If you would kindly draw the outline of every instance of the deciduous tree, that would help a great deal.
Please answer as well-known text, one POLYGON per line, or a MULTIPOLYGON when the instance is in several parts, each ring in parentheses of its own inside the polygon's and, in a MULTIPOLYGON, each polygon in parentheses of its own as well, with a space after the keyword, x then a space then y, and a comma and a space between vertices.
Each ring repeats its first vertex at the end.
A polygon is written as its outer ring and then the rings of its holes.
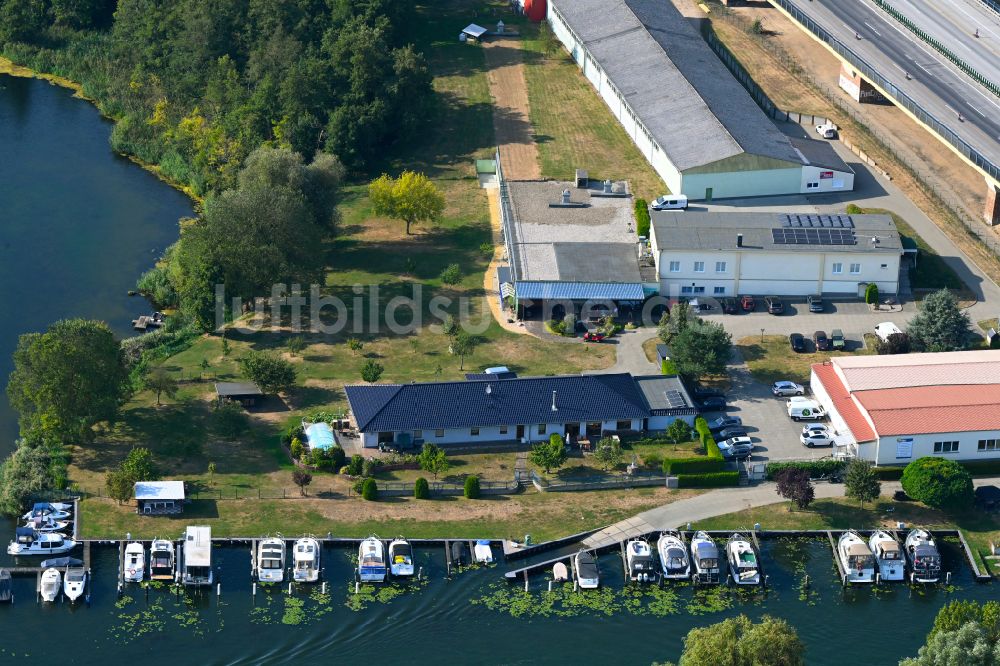
POLYGON ((901 480, 902 489, 911 497, 932 507, 948 511, 964 509, 972 503, 974 495, 972 479, 968 471, 954 460, 926 456, 909 463, 904 470, 901 480))
POLYGON ((713 666, 802 666, 806 663, 804 657, 805 647, 799 639, 794 628, 784 620, 764 615, 759 623, 754 623, 743 614, 715 624, 690 630, 684 640, 684 647, 679 666, 701 666, 709 664, 713 666))
POLYGON ((600 440, 595 447, 593 455, 594 460, 601 464, 604 470, 614 469, 621 465, 624 460, 624 453, 620 441, 610 437, 605 437, 600 440))
POLYGON ((847 466, 844 479, 845 485, 845 495, 850 498, 857 499, 863 508, 865 503, 873 501, 880 496, 881 484, 872 464, 865 460, 854 458, 847 466))
POLYGON ((12 516, 20 515, 25 509, 30 497, 51 487, 51 476, 49 470, 51 459, 49 452, 43 447, 22 444, 0 466, 0 513, 12 516))
POLYGON ((145 388, 154 392, 156 399, 156 405, 160 407, 161 401, 161 394, 166 394, 170 399, 177 395, 178 387, 178 383, 163 367, 156 367, 149 372, 144 381, 145 388))
POLYGON ((450 467, 450 462, 445 451, 440 447, 431 443, 424 443, 421 452, 418 456, 418 464, 423 471, 433 474, 434 478, 437 479, 438 475, 447 472, 450 467))
POLYGON ((296 369, 292 363, 271 352, 249 351, 239 362, 242 372, 245 377, 259 386, 264 393, 277 393, 288 389, 296 382, 296 369))
POLYGON ((781 471, 776 476, 776 491, 778 495, 793 502, 801 510, 806 509, 815 497, 815 490, 810 480, 808 471, 804 469, 790 468, 781 471))
POLYGON ((313 478, 311 474, 301 469, 295 468, 292 473, 294 483, 300 488, 300 492, 302 496, 306 496, 305 487, 312 483, 313 478))
POLYGON ((464 370, 464 360, 466 356, 472 355, 479 343, 478 337, 469 333, 464 331, 459 331, 452 340, 450 346, 452 353, 460 357, 460 370, 464 370))
POLYGON ((548 440, 534 444, 529 454, 529 460, 535 466, 543 468, 547 475, 551 469, 561 467, 567 459, 567 454, 565 450, 565 445, 562 436, 557 433, 553 433, 548 440))
POLYGON ((367 359, 361 368, 360 373, 363 380, 369 383, 376 383, 381 377, 385 368, 379 363, 373 359, 367 359))
POLYGON ((411 171, 404 171, 397 179, 384 174, 369 184, 369 196, 376 214, 405 221, 407 235, 411 234, 411 225, 420 222, 433 222, 438 220, 444 211, 445 203, 444 196, 432 182, 425 175, 411 171))
MULTIPOLYGON (((672 337, 671 344, 672 358, 680 375, 690 378, 696 378, 706 375, 724 373, 732 351, 731 337, 720 324, 699 319, 695 319, 672 337)), ((671 317, 671 323, 675 322, 676 312, 671 317)))

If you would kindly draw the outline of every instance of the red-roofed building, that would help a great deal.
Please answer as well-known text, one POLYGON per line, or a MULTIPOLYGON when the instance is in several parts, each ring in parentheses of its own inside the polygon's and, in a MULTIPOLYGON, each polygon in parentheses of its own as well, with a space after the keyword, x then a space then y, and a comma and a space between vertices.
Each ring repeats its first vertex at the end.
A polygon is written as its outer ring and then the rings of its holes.
POLYGON ((964 460, 1000 458, 1000 351, 980 351, 877 356, 838 357, 812 367, 811 387, 816 398, 829 413, 832 426, 846 443, 850 453, 879 465, 904 465, 919 457, 936 456, 964 460))

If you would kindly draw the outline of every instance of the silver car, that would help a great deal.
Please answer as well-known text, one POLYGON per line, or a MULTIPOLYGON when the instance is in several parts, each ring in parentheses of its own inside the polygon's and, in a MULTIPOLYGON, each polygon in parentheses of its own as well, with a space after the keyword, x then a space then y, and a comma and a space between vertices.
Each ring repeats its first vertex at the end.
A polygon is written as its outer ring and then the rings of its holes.
POLYGON ((751 439, 745 436, 731 438, 719 443, 718 446, 724 457, 728 459, 743 458, 750 456, 754 445, 751 439))
POLYGON ((804 388, 802 385, 789 381, 777 381, 772 386, 772 393, 776 396, 787 396, 804 395, 804 388))

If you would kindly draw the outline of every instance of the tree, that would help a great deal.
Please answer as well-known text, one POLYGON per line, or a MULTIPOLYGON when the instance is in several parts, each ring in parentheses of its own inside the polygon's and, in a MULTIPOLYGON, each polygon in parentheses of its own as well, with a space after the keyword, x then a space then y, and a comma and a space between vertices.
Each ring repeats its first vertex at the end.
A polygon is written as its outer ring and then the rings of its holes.
POLYGON ((606 437, 599 440, 594 450, 593 456, 594 460, 601 464, 604 470, 614 469, 621 465, 624 460, 624 453, 620 441, 610 437, 606 437))
POLYGON ((901 480, 902 489, 911 497, 931 507, 949 511, 967 508, 972 502, 974 495, 972 478, 968 471, 958 463, 952 460, 927 456, 918 459, 908 464, 904 470, 901 480))
POLYGON ((701 666, 707 664, 714 666, 801 666, 806 663, 803 654, 806 648, 799 639, 794 628, 785 621, 764 615, 759 623, 754 623, 743 614, 715 624, 690 630, 684 640, 684 649, 678 666, 701 666))
POLYGON ((414 499, 430 499, 430 494, 429 485, 425 477, 418 477, 415 482, 414 487, 414 499))
POLYGON ((934 624, 928 638, 933 637, 936 633, 946 631, 955 631, 968 622, 976 622, 985 630, 987 639, 993 643, 1000 641, 1000 602, 994 601, 988 601, 981 604, 975 601, 967 600, 954 600, 942 607, 936 616, 934 624))
POLYGON ((930 635, 925 645, 920 648, 917 657, 904 659, 899 662, 899 666, 995 666, 1000 663, 1000 651, 995 641, 990 641, 984 629, 978 622, 970 621, 955 630, 937 632, 930 635))
POLYGON ((697 319, 692 316, 689 304, 685 301, 679 301, 669 311, 665 311, 661 317, 658 327, 658 335, 663 342, 668 344, 681 333, 688 328, 691 323, 697 319))
POLYGON ((217 471, 217 467, 215 462, 209 462, 208 465, 207 470, 210 476, 210 485, 214 485, 214 475, 217 471))
POLYGON ((295 384, 296 376, 296 370, 292 363, 271 352, 249 351, 239 362, 242 373, 245 377, 259 386, 264 393, 273 394, 286 390, 295 384))
POLYGON ((364 463, 364 457, 359 454, 353 454, 348 466, 348 475, 356 477, 362 474, 364 463))
POLYGON ((909 336, 905 333, 892 333, 884 341, 878 340, 875 345, 876 353, 880 355, 907 354, 911 352, 911 344, 909 336))
POLYGON ((301 459, 304 452, 304 447, 301 440, 297 437, 293 437, 290 443, 289 450, 292 457, 296 459, 301 459))
POLYGON ((108 471, 105 477, 105 482, 108 495, 120 505, 127 501, 131 498, 134 484, 120 468, 116 468, 108 471))
POLYGON ((665 434, 669 438, 676 444, 690 440, 692 436, 692 430, 690 425, 682 419, 678 418, 673 421, 668 428, 665 434))
POLYGON ((144 447, 136 447, 131 450, 127 456, 120 464, 120 469, 130 481, 132 483, 143 481, 154 481, 160 478, 159 470, 156 465, 150 450, 144 447))
POLYGON ((468 499, 478 499, 480 496, 480 482, 478 476, 474 475, 469 475, 464 482, 464 496, 468 499))
POLYGON ((461 331, 461 327, 457 319, 452 314, 446 314, 442 322, 442 332, 447 336, 452 339, 461 331))
POLYGON ((12 407, 19 412, 22 435, 32 432, 47 442, 88 441, 92 436, 91 428, 95 423, 114 419, 127 392, 128 375, 120 345, 107 325, 102 322, 75 319, 56 322, 44 333, 29 333, 21 336, 13 357, 14 367, 6 390, 12 407))
POLYGON ((866 502, 874 501, 880 496, 881 484, 873 466, 869 461, 854 458, 847 466, 844 479, 845 487, 845 495, 850 498, 857 499, 863 507, 866 502))
POLYGON ((929 295, 924 299, 918 312, 911 320, 907 328, 907 333, 914 350, 920 352, 933 352, 956 351, 966 349, 970 338, 971 326, 968 314, 960 309, 956 297, 946 288, 929 295))
POLYGON ((567 459, 564 442, 562 436, 557 433, 553 433, 547 441, 540 442, 533 445, 529 455, 530 462, 535 466, 543 468, 547 475, 552 468, 558 468, 562 466, 567 459))
POLYGON ((301 496, 306 496, 305 488, 311 483, 313 479, 312 475, 304 470, 296 468, 292 473, 293 481, 300 489, 301 496))
POLYGON ((373 359, 367 359, 363 365, 362 365, 360 373, 363 380, 369 383, 376 383, 381 377, 385 368, 379 363, 373 359))
POLYGON ((362 489, 361 494, 363 498, 368 501, 376 501, 378 498, 378 488, 376 480, 372 478, 365 478, 362 484, 362 489))
POLYGON ((356 338, 349 338, 347 341, 348 348, 349 348, 354 356, 360 353, 364 346, 363 342, 356 338))
POLYGON ((657 336, 664 344, 668 343, 672 335, 670 328, 670 311, 665 308, 657 324, 657 336))
POLYGON ((418 456, 418 463, 421 470, 432 474, 436 480, 438 475, 447 472, 450 467, 450 463, 444 450, 436 445, 431 443, 424 443, 421 453, 418 456))
POLYGON ((479 341, 477 337, 464 331, 460 331, 452 340, 451 345, 451 352, 460 357, 460 370, 464 370, 464 361, 465 357, 473 354, 475 349, 478 345, 479 341))
POLYGON ((879 299, 879 292, 877 284, 873 283, 869 283, 866 288, 865 293, 865 302, 870 305, 878 303, 879 299))
POLYGON ((51 455, 44 447, 27 445, 23 443, 0 465, 0 513, 12 516, 19 516, 25 509, 28 502, 31 497, 51 487, 51 476, 50 471, 51 455))
MULTIPOLYGON (((732 351, 731 337, 720 324, 697 319, 687 325, 672 338, 671 347, 672 357, 679 374, 688 378, 697 378, 704 375, 724 373, 732 351)), ((670 317, 673 324, 676 317, 676 313, 670 317)))
POLYGON ((404 221, 406 225, 406 234, 410 236, 412 224, 419 222, 433 222, 438 220, 444 211, 445 203, 444 196, 426 175, 405 170, 396 180, 384 173, 369 184, 369 195, 375 213, 404 221))
POLYGON ((176 397, 178 389, 178 383, 163 367, 157 367, 150 371, 146 377, 144 382, 145 388, 154 392, 156 396, 156 405, 160 407, 161 401, 161 393, 165 393, 170 398, 176 397))
POLYGON ((793 502, 801 510, 805 510, 815 497, 815 490, 810 480, 808 471, 800 468, 788 468, 776 474, 776 491, 778 495, 793 502))
POLYGON ((304 338, 301 336, 293 336, 288 339, 286 345, 291 355, 298 355, 302 352, 306 345, 304 338))

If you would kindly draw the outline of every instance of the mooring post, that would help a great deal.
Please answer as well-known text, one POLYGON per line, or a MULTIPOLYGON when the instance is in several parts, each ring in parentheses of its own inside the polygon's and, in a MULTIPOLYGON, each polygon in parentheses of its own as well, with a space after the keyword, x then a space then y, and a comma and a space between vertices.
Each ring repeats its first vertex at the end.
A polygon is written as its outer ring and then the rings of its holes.
POLYGON ((418 568, 417 579, 418 581, 422 579, 422 573, 423 569, 422 566, 418 568))
POLYGON ((552 592, 552 588, 553 582, 554 581, 550 580, 548 582, 548 592, 552 592))
POLYGON ((326 593, 327 585, 326 581, 323 581, 321 587, 321 593, 325 595, 326 593))
POLYGON ((949 571, 947 572, 946 573, 946 584, 950 584, 951 578, 951 572, 949 571))
POLYGON ((290 581, 288 585, 288 589, 287 593, 290 597, 293 593, 293 583, 290 581))
POLYGON ((221 596, 221 583, 217 583, 217 596, 221 596))

